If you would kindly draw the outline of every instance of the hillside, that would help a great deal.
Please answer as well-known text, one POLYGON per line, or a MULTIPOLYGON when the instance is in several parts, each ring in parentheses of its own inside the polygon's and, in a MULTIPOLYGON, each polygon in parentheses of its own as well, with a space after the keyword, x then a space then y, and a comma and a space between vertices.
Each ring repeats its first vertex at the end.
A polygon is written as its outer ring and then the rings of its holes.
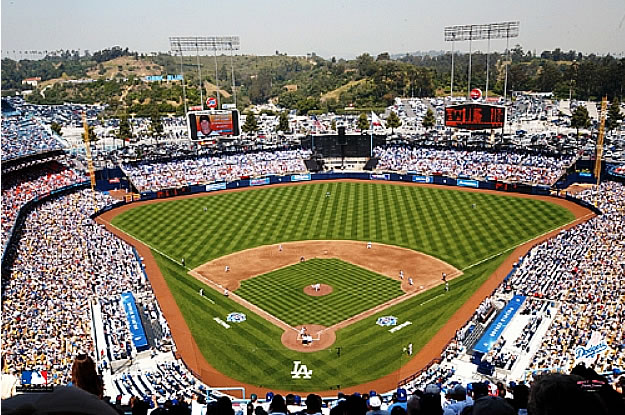
POLYGON ((149 58, 140 58, 132 56, 121 56, 112 60, 103 62, 96 65, 86 73, 90 79, 101 79, 99 78, 111 79, 115 77, 120 77, 127 78, 131 76, 142 77, 152 75, 162 75, 164 68, 148 59, 149 58))
POLYGON ((356 81, 351 81, 346 84, 339 87, 322 95, 320 99, 321 102, 325 102, 330 99, 334 99, 338 101, 340 96, 343 92, 347 92, 351 87, 354 87, 366 81, 365 79, 361 79, 356 81))

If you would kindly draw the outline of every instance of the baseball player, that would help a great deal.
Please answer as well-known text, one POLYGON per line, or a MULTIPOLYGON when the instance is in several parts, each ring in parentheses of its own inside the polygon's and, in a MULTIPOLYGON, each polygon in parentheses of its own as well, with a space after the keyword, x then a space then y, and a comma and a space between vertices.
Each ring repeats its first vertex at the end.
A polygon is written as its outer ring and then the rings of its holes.
POLYGON ((282 252, 283 249, 282 244, 279 244, 279 252, 282 252))
POLYGON ((409 285, 412 286, 413 284, 413 280, 414 279, 410 278, 407 280, 409 281, 409 285))
POLYGON ((370 240, 367 244, 367 249, 371 249, 372 247, 372 243, 370 240))
POLYGON ((230 268, 227 264, 225 267, 225 272, 229 272, 230 268))
POLYGON ((199 291, 200 296, 203 296, 203 290, 202 287, 199 291))
POLYGON ((399 276, 402 281, 404 277, 404 275, 403 270, 400 270, 399 272, 399 276))

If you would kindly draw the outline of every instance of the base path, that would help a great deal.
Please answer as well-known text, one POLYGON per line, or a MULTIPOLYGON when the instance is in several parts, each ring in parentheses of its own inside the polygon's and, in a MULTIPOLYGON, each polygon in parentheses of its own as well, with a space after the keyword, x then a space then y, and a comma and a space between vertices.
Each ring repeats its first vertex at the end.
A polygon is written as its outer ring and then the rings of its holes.
POLYGON ((463 273, 446 262, 429 255, 416 251, 391 245, 373 243, 368 250, 366 242, 338 240, 313 240, 290 242, 273 245, 267 245, 238 252, 215 259, 192 270, 193 275, 204 277, 221 287, 233 291, 239 288, 241 281, 282 268, 297 264, 302 260, 336 258, 393 279, 400 280, 399 273, 403 271, 402 289, 406 292, 429 288, 440 283, 442 274, 446 273, 450 279, 463 273), (413 285, 409 284, 411 278, 413 285))
MULTIPOLYGON (((483 284, 434 336, 431 340, 404 365, 398 370, 374 381, 342 389, 347 394, 372 390, 389 391, 396 388, 400 381, 426 367, 434 359, 438 358, 445 347, 453 338, 457 330, 461 328, 473 314, 481 302, 493 292, 511 270, 515 262, 537 244, 556 235, 563 229, 568 229, 595 216, 591 211, 572 202, 558 198, 483 190, 396 182, 392 185, 419 186, 458 191, 479 192, 505 196, 537 199, 563 206, 575 215, 576 220, 569 224, 522 245, 513 250, 487 281, 483 284)), ((105 225, 107 229, 135 247, 143 259, 143 263, 164 315, 167 320, 177 347, 177 354, 193 372, 197 376, 207 385, 226 387, 245 387, 247 393, 255 393, 263 395, 270 390, 285 395, 291 391, 256 386, 244 383, 231 378, 216 370, 206 361, 194 340, 186 323, 149 248, 144 244, 111 225, 110 221, 117 215, 127 210, 143 204, 158 203, 164 200, 150 200, 125 205, 102 214, 96 221, 105 225)), ((255 188, 214 192, 203 194, 182 196, 177 198, 204 197, 225 192, 248 191, 256 191, 273 186, 261 186, 255 188)), ((336 396, 337 390, 315 391, 322 396, 336 396)), ((311 185, 309 183, 278 184, 274 186, 311 185)), ((363 182, 359 180, 336 180, 343 182, 363 182)), ((389 182, 379 182, 387 186, 389 182)))
MULTIPOLYGON (((229 297, 284 330, 282 341, 285 346, 297 351, 314 351, 329 347, 333 344, 336 330, 343 328, 408 299, 442 283, 441 277, 445 273, 448 280, 458 277, 463 273, 451 265, 432 256, 416 251, 391 245, 340 240, 316 240, 291 242, 248 249, 212 260, 190 271, 191 275, 221 293, 225 289, 232 291, 229 297), (311 345, 305 345, 297 339, 298 331, 262 309, 235 294, 241 281, 311 259, 328 259, 336 258, 400 281, 405 294, 358 314, 327 328, 319 329, 320 340, 311 345)), ((328 295, 332 287, 326 286, 317 293, 310 285, 304 288, 308 295, 328 295)))

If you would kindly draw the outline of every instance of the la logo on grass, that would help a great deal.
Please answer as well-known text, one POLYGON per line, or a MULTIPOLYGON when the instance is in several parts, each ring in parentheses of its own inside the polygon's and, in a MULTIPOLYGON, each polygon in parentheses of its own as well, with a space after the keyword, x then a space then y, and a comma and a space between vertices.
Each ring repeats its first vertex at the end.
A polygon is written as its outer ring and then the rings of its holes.
POLYGON ((292 378, 295 379, 299 379, 301 378, 306 379, 310 379, 312 374, 313 370, 308 370, 307 365, 301 365, 301 361, 293 361, 294 365, 294 367, 292 371, 291 370, 292 378))

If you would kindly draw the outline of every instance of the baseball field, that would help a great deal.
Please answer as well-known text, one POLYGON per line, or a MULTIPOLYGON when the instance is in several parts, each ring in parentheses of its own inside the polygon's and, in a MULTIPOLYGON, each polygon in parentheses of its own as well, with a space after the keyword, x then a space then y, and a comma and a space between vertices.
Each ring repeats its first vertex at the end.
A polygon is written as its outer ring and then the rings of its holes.
POLYGON ((398 379, 405 375, 399 371, 445 324, 517 246, 573 221, 575 216, 564 207, 543 200, 452 189, 367 182, 326 182, 219 193, 142 205, 123 212, 112 219, 112 225, 149 247, 194 339, 176 339, 177 343, 192 340, 213 369, 243 384, 288 391, 328 391, 364 384, 395 372, 398 379), (283 334, 290 330, 296 337, 302 326, 316 327, 312 338, 324 347, 298 347, 285 343, 283 334), (323 284, 324 295, 311 295, 310 285, 323 284), (441 269, 450 277, 447 291, 441 277, 441 269), (302 241, 318 241, 314 251, 302 241), (221 291, 229 288, 228 297, 221 291))

